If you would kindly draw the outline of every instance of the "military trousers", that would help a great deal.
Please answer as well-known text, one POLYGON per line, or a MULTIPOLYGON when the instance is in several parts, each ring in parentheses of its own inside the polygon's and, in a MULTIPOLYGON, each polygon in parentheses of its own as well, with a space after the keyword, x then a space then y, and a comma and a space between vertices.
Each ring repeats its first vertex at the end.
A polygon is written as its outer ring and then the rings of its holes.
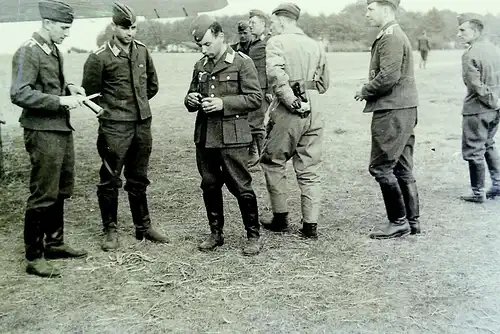
POLYGON ((283 105, 279 104, 276 109, 271 111, 268 130, 268 134, 261 159, 261 165, 265 175, 266 185, 270 198, 273 213, 281 213, 288 212, 287 198, 288 190, 286 171, 286 165, 288 161, 292 161, 301 194, 301 204, 302 218, 304 222, 313 224, 317 223, 320 214, 321 198, 320 177, 319 173, 322 160, 323 126, 324 122, 322 116, 312 102, 311 106, 312 112, 307 118, 302 118, 286 109, 283 105))
POLYGON ((151 117, 147 119, 139 121, 123 121, 101 120, 98 132, 97 147, 100 156, 103 162, 100 169, 100 182, 98 186, 97 194, 110 197, 118 197, 118 189, 122 187, 121 174, 123 170, 126 181, 124 190, 134 195, 139 196, 145 193, 150 182, 147 176, 150 156, 152 150, 151 117))
POLYGON ((248 113, 248 120, 250 127, 251 132, 253 136, 258 135, 265 137, 266 133, 266 126, 265 121, 266 115, 269 105, 265 97, 265 94, 263 94, 262 104, 260 108, 254 111, 248 113))
POLYGON ((485 154, 493 154, 497 155, 496 151, 494 138, 498 129, 500 118, 500 111, 489 111, 483 113, 472 115, 464 115, 462 121, 462 151, 463 159, 467 161, 471 161, 482 164, 484 163, 485 154))

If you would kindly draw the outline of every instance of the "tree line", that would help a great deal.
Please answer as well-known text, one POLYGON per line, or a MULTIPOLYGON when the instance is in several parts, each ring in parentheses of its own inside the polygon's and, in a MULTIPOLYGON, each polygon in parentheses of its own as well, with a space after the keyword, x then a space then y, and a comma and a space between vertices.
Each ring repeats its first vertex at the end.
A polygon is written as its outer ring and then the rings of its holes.
MULTIPOLYGON (((378 31, 367 26, 365 18, 366 6, 366 0, 359 0, 358 2, 348 5, 339 13, 328 15, 311 16, 306 13, 299 18, 299 25, 307 35, 317 40, 323 41, 328 51, 365 51, 369 49, 378 31)), ((416 48, 418 36, 425 30, 430 40, 432 49, 446 49, 463 47, 456 41, 457 25, 457 13, 450 10, 438 10, 434 8, 424 13, 407 11, 402 6, 398 11, 398 21, 416 48)), ((153 49, 161 51, 167 49, 168 45, 183 45, 193 47, 193 40, 190 31, 190 25, 194 18, 186 17, 185 19, 169 23, 163 23, 156 20, 139 21, 138 26, 137 39, 141 41, 153 49)), ((239 15, 219 17, 218 20, 224 28, 228 42, 232 43, 237 41, 237 24, 239 20, 247 20, 249 15, 239 15)), ((500 44, 500 17, 489 14, 484 17, 486 32, 494 43, 500 44)), ((98 46, 102 45, 106 40, 112 36, 111 26, 108 27, 98 35, 96 42, 98 46)))

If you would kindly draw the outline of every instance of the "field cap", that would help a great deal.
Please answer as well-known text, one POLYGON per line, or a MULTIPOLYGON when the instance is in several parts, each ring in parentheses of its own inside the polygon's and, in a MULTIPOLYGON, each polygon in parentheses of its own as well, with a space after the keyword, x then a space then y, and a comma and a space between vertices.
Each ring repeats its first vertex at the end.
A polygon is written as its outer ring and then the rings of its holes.
POLYGON ((113 6, 113 17, 112 19, 115 24, 119 26, 125 27, 129 27, 133 25, 136 21, 137 17, 134 11, 128 6, 124 4, 118 3, 120 2, 115 2, 113 6))
POLYGON ((47 19, 58 22, 67 23, 72 23, 74 19, 74 12, 71 6, 63 1, 53 0, 44 0, 38 2, 39 12, 42 19, 47 19))
POLYGON ((479 24, 484 25, 484 24, 480 15, 473 13, 462 13, 457 16, 458 24, 459 26, 466 22, 470 21, 474 21, 479 24))
POLYGON ((192 22, 191 26, 192 34, 196 42, 200 42, 203 38, 205 34, 210 27, 216 20, 212 17, 208 15, 204 14, 201 15, 200 15, 192 22))
POLYGON ((379 2, 388 3, 392 5, 393 7, 397 9, 399 6, 401 1, 399 0, 367 0, 367 5, 368 5, 375 2, 379 2))
POLYGON ((291 18, 297 21, 300 15, 300 6, 299 8, 296 4, 290 3, 282 3, 272 11, 272 14, 279 16, 285 16, 291 18))

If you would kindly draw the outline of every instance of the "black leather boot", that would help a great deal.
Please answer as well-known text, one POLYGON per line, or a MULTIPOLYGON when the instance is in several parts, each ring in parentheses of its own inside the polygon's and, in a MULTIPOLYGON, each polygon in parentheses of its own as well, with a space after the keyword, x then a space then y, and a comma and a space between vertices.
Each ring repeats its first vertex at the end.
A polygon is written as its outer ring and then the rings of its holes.
POLYGON ((315 223, 309 223, 302 221, 302 228, 299 230, 303 238, 311 239, 315 240, 318 239, 317 228, 317 224, 315 223))
POLYGON ((406 216, 408 220, 411 230, 411 234, 417 234, 421 233, 419 218, 419 198, 417 186, 416 181, 408 182, 398 179, 398 182, 404 199, 406 212, 406 216))
POLYGON ((244 255, 250 256, 259 254, 262 247, 260 240, 260 227, 258 215, 258 208, 256 199, 255 194, 251 195, 247 195, 241 196, 238 200, 240 210, 246 231, 247 231, 247 241, 242 251, 244 255))
POLYGON ((472 191, 472 195, 462 196, 461 195, 460 199, 468 202, 479 203, 485 203, 485 194, 484 190, 485 186, 485 167, 483 162, 477 163, 473 161, 469 161, 469 170, 470 182, 472 191))
POLYGON ((221 188, 216 190, 208 191, 203 191, 203 197, 207 213, 207 216, 211 233, 208 238, 203 241, 198 247, 200 251, 210 251, 215 249, 215 248, 224 244, 224 240, 223 229, 224 225, 223 206, 223 201, 222 192, 221 188))
POLYGON ((103 226, 104 237, 102 242, 101 247, 104 251, 108 251, 120 248, 119 247, 119 243, 117 229, 118 194, 109 195, 107 194, 99 194, 98 199, 101 215, 103 226))
POLYGON ((136 228, 136 239, 141 240, 145 239, 153 242, 162 243, 168 243, 169 239, 164 235, 159 232, 152 226, 148 208, 147 198, 146 193, 132 194, 134 193, 128 192, 128 197, 131 211, 134 224, 136 228))
POLYGON ((272 219, 268 219, 262 218, 260 220, 261 223, 263 228, 274 232, 287 232, 288 230, 288 212, 283 212, 285 213, 273 213, 273 215, 272 219))
POLYGON ((492 186, 486 193, 486 199, 494 199, 500 196, 500 157, 497 151, 493 146, 487 149, 485 155, 485 159, 487 164, 491 179, 492 186))

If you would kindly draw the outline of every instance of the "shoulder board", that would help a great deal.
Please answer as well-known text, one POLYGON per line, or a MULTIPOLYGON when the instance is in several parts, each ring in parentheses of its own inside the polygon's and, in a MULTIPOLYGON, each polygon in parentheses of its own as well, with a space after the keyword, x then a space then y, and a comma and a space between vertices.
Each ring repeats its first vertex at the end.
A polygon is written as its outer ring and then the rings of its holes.
POLYGON ((106 44, 101 45, 98 49, 96 49, 93 53, 97 55, 103 52, 106 48, 106 44))
POLYGON ((146 47, 146 45, 138 40, 135 40, 136 44, 146 47))
POLYGON ((389 27, 386 31, 385 34, 388 35, 392 35, 394 31, 393 27, 389 27))
POLYGON ((246 59, 251 59, 250 57, 241 51, 236 52, 243 58, 246 59))
POLYGON ((36 45, 36 41, 33 39, 31 38, 29 39, 22 44, 22 46, 26 46, 31 47, 35 45, 36 45))

